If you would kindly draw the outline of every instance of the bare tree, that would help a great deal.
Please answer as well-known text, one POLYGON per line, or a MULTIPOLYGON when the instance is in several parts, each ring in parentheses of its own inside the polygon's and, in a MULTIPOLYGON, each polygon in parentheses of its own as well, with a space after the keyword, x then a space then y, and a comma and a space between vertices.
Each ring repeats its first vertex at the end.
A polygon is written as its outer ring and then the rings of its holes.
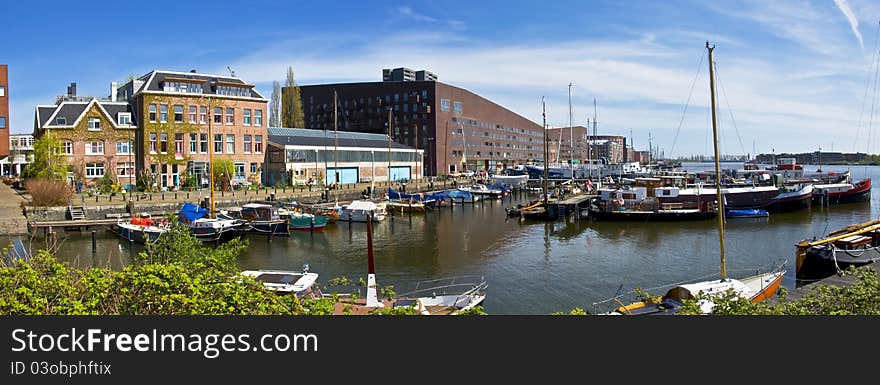
POLYGON ((280 112, 281 94, 281 87, 279 81, 273 81, 273 90, 271 96, 269 108, 269 127, 282 127, 281 120, 280 112))

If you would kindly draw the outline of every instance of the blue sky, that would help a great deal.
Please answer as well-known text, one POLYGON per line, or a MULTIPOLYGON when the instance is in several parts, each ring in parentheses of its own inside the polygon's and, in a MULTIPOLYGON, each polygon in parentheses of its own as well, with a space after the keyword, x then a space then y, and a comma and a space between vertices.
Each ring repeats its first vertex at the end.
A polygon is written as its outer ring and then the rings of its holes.
POLYGON ((745 1, 561 1, 539 2, 489 1, 337 1, 333 2, 229 1, 73 2, 7 2, 0 18, 11 33, 5 39, 0 62, 10 64, 11 132, 31 132, 34 105, 51 103, 72 82, 77 82, 80 95, 108 95, 109 83, 156 69, 225 73, 228 66, 268 97, 272 80, 282 80, 287 66, 293 66, 300 84, 381 80, 381 68, 405 67, 432 70, 445 82, 466 88, 537 122, 541 121, 540 97, 546 97, 549 125, 568 126, 568 83, 572 83, 573 124, 582 124, 593 115, 592 100, 598 100, 598 132, 632 136, 637 148, 646 148, 649 134, 667 155, 712 154, 705 40, 715 43, 722 153, 735 154, 826 150, 880 153, 880 98, 874 84, 880 2, 863 0, 745 1))

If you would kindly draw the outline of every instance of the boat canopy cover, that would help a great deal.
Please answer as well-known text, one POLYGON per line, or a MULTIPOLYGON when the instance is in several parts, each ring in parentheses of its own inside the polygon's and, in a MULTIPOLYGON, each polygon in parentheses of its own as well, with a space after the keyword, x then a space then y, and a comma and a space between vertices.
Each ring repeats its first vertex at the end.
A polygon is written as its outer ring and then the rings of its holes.
POLYGON ((424 202, 440 200, 443 200, 443 196, 438 194, 409 194, 397 192, 397 191, 389 187, 388 192, 388 197, 393 200, 398 199, 412 199, 416 201, 424 202))
POLYGON ((463 198, 468 199, 473 197, 473 194, 471 192, 454 189, 449 189, 451 190, 446 190, 438 194, 446 197, 453 198, 463 198))
POLYGON ((180 210, 179 215, 180 219, 184 219, 191 222, 204 217, 208 215, 208 210, 187 202, 186 201, 180 210))
POLYGON ((373 211, 379 207, 374 203, 369 201, 354 201, 346 207, 350 210, 356 210, 373 211))

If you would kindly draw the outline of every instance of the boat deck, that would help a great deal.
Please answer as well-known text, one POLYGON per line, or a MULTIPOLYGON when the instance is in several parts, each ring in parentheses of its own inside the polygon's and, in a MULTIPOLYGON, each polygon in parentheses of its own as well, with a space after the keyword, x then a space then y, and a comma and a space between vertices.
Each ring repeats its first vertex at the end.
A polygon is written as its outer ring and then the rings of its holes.
POLYGON ((577 195, 571 196, 561 201, 557 201, 556 204, 563 205, 579 205, 589 200, 593 199, 598 196, 594 194, 579 194, 577 195))

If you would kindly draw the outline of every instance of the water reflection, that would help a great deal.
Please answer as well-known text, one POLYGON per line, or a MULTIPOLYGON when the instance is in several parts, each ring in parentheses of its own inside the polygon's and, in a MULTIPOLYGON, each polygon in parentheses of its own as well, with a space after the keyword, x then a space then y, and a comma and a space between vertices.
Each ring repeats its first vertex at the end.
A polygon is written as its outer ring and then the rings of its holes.
MULTIPOLYGON (((506 216, 504 208, 527 202, 538 195, 521 194, 508 201, 457 205, 417 215, 398 215, 374 226, 374 243, 377 274, 380 286, 395 285, 395 291, 402 292, 419 280, 454 275, 484 275, 489 283, 485 308, 491 314, 544 314, 586 306, 598 300, 610 297, 623 285, 625 291, 638 287, 648 288, 717 273, 719 269, 719 245, 716 221, 668 222, 605 222, 585 220, 562 220, 550 223, 521 221, 506 216)), ((872 201, 777 214, 758 220, 728 219, 726 227, 726 253, 729 270, 750 270, 769 265, 781 258, 788 258, 791 274, 786 275, 782 285, 794 288, 794 244, 803 239, 821 235, 838 228, 876 218, 878 209, 872 201)), ((323 282, 342 275, 355 279, 365 275, 367 269, 365 224, 341 222, 316 232, 296 232, 290 237, 249 236, 250 246, 238 262, 242 269, 299 269, 306 262, 323 282)), ((92 255, 90 232, 59 233, 61 259, 83 267, 94 266, 119 269, 131 262, 131 256, 142 250, 142 245, 131 245, 108 231, 100 230, 96 234, 98 247, 92 255)), ((880 177, 879 168, 869 168, 872 177, 880 177)), ((33 244, 42 246, 43 239, 38 235, 33 244)), ((4 244, 11 238, 0 236, 4 244)))

